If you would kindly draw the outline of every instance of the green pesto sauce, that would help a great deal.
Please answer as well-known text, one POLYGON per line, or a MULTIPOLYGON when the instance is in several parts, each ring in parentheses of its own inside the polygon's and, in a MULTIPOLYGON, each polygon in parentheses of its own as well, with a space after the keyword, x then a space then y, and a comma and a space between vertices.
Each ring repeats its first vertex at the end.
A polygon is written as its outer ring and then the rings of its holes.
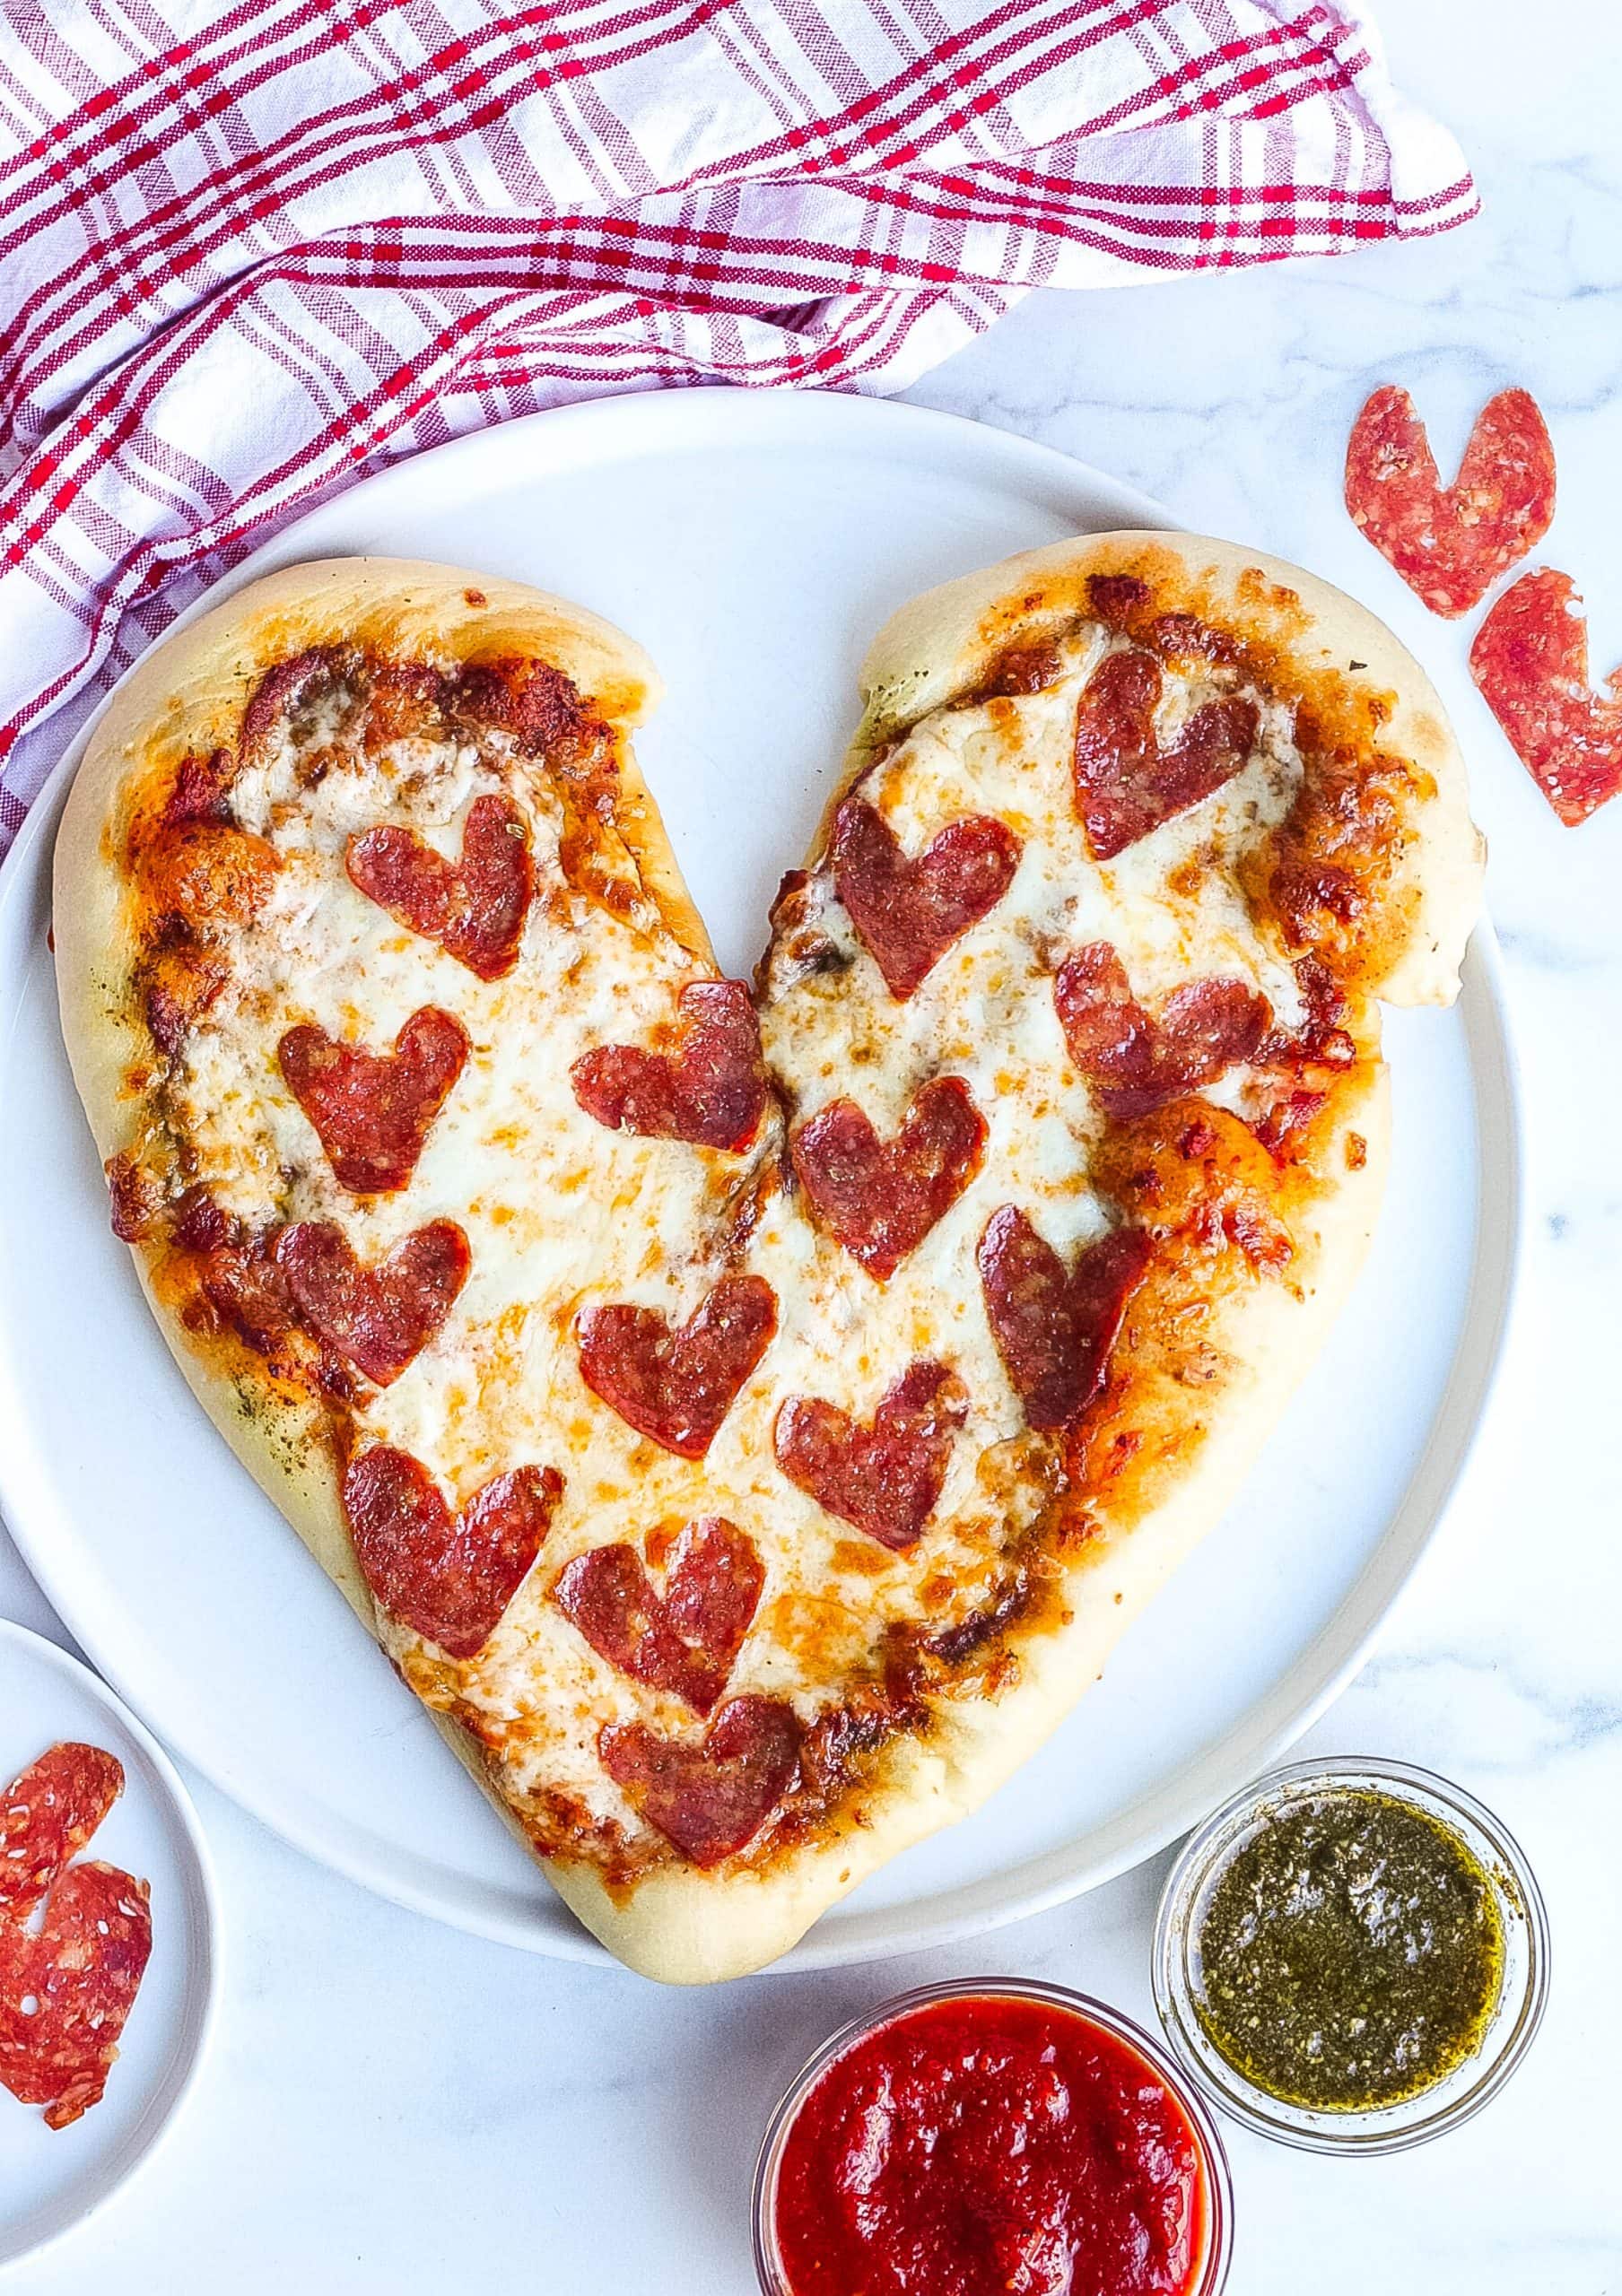
POLYGON ((1254 2085, 1280 2100, 1315 2110, 1357 2111, 1399 2103, 1436 2084, 1478 2047, 1498 1997, 1505 1945, 1496 1893, 1489 1877, 1459 1835, 1422 1809, 1373 1789, 1347 1788, 1285 1806, 1240 1845, 1208 1893, 1197 1940, 1199 1971, 1195 2010, 1213 2047, 1254 2085))

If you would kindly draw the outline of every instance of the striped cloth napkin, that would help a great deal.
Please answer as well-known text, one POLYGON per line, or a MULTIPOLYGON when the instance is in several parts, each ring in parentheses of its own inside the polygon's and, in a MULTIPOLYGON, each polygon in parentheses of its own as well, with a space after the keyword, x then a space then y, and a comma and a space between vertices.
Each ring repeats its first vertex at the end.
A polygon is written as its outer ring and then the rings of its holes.
POLYGON ((278 525, 362 474, 463 431, 585 396, 704 381, 889 392, 904 387, 1036 286, 1082 288, 1437 232, 1472 215, 1477 197, 1457 145, 1391 89, 1372 26, 1356 7, 1266 0, 8 0, 0 13, 0 852, 68 736, 108 685, 182 607, 278 525))

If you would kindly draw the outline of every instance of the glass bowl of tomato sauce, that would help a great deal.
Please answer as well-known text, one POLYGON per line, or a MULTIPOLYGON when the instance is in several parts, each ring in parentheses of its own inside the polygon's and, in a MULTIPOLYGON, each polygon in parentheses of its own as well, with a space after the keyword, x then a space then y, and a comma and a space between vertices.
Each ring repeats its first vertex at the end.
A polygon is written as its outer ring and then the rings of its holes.
POLYGON ((1139 2027, 1103 2003, 1064 1987, 990 1978, 917 1988, 842 2026, 815 2053, 784 2096, 767 2128, 754 2181, 754 2248, 764 2296, 1218 2296, 1228 2276, 1233 2190, 1223 2145, 1208 2108, 1164 2049, 1139 2027))

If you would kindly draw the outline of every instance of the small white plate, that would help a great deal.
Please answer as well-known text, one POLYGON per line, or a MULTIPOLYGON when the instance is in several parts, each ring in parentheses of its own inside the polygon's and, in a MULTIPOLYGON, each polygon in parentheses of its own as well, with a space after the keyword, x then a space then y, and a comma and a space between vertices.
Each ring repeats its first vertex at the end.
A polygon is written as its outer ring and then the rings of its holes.
POLYGON ((25 1628, 0 1620, 0 1789, 51 1745, 65 1740, 92 1743, 118 1756, 125 1770, 125 1790, 83 1852, 150 1883, 153 1949, 101 2101, 64 2131, 48 2129, 39 2108, 23 2105, 0 2090, 0 2267, 13 2263, 83 2221, 127 2179, 150 2154, 194 2083, 209 2039, 219 1987, 213 1880, 195 1809, 171 1764, 144 1727, 79 1661, 25 1628))
MULTIPOLYGON (((109 1234, 103 1183, 62 1054, 47 942, 50 846, 77 745, 0 873, 0 1501, 31 1568, 83 1648, 189 1761, 309 1853, 402 1902, 498 1939, 566 1957, 601 1957, 542 1882, 299 1544, 203 1418, 153 1327, 125 1251, 109 1234)), ((272 566, 346 551, 424 556, 528 580, 604 612, 649 647, 668 691, 638 749, 693 891, 729 972, 754 964, 778 876, 800 858, 855 718, 855 671, 870 636, 891 609, 928 585, 1069 533, 1170 522, 1160 508, 1086 465, 1008 434, 904 405, 832 396, 699 390, 605 401, 500 426, 366 481, 285 533, 220 586, 215 598, 272 566)), ((1489 935, 1482 930, 1458 1011, 1390 1017, 1397 1135, 1380 1235, 1357 1292, 1234 1509, 1127 1637, 1104 1681, 980 1813, 901 1857, 824 1918, 781 1967, 844 1962, 968 1935, 1088 1888, 1164 1846, 1279 1752, 1348 1680, 1431 1535, 1469 1448, 1496 1361, 1512 1283, 1520 1206, 1513 1083, 1489 935)))

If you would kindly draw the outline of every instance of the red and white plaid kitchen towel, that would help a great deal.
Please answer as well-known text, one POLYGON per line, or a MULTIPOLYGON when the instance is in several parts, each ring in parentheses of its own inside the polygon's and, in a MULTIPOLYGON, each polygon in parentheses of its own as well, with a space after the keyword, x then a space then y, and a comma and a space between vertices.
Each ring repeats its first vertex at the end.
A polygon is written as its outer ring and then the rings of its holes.
POLYGON ((582 396, 708 380, 893 392, 1039 285, 1079 288, 1439 231, 1475 213, 1475 193, 1457 146, 1392 91, 1370 23, 1351 6, 1273 0, 553 0, 528 8, 454 0, 4 0, 0 7, 0 851, 74 723, 182 606, 288 516, 368 471, 462 431, 582 396))

